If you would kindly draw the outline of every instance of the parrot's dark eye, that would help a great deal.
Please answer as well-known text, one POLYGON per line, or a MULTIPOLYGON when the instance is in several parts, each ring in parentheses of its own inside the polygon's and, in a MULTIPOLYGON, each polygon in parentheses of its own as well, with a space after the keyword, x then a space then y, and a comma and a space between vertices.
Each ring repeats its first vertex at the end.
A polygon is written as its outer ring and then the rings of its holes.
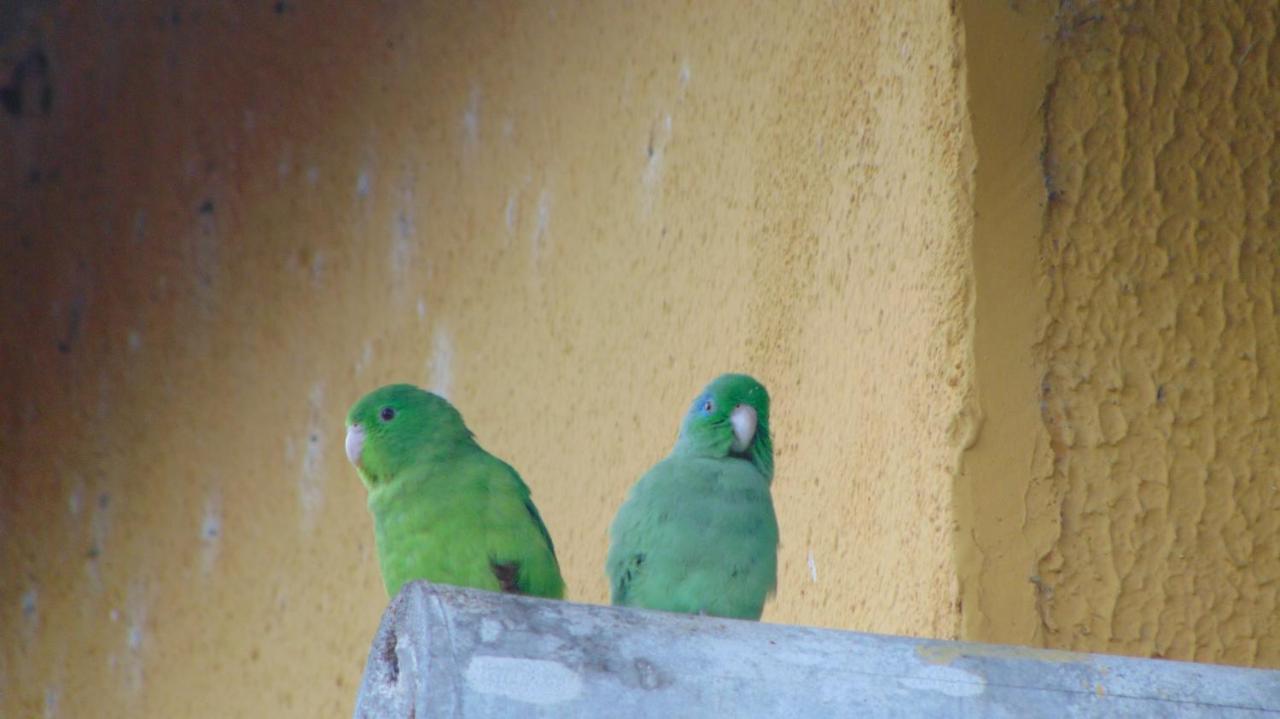
POLYGON ((704 402, 702 409, 706 413, 711 413, 714 409, 714 404, 713 400, 709 399, 704 402))
POLYGON ((380 417, 382 421, 387 422, 391 421, 395 417, 396 413, 392 407, 383 407, 380 412, 380 417))

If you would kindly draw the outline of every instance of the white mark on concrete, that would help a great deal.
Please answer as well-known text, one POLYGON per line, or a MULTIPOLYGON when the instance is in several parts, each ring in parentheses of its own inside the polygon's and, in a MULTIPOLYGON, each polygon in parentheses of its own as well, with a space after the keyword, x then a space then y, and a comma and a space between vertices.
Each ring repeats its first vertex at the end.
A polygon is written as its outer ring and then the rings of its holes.
POLYGON ((481 655, 472 657, 464 674, 465 681, 478 693, 500 696, 536 705, 548 705, 571 701, 579 696, 584 688, 582 678, 569 668, 555 661, 481 655))
POLYGON ((144 629, 141 624, 131 623, 127 630, 126 637, 127 647, 132 651, 136 651, 141 648, 144 637, 144 629))
POLYGON ((415 213, 416 177, 412 170, 408 170, 400 188, 401 199, 393 223, 393 230, 389 252, 389 261, 393 287, 398 288, 403 286, 407 274, 413 263, 415 251, 415 241, 417 230, 415 213))
POLYGON ((419 296, 416 306, 416 310, 419 321, 424 321, 427 313, 427 306, 424 298, 419 296))
POLYGON ((663 176, 665 151, 672 135, 672 118, 671 114, 666 114, 651 131, 646 150, 647 159, 642 175, 642 208, 643 214, 648 215, 652 211, 657 189, 660 185, 663 176))
POLYGON ((200 538, 202 546, 202 557, 201 568, 204 575, 210 574, 216 563, 219 556, 223 523, 222 518, 222 502, 219 490, 215 487, 208 492, 205 499, 200 528, 200 538))
POLYGON ((969 697, 981 695, 986 690, 986 680, 979 675, 954 667, 935 665, 927 665, 912 672, 910 676, 900 678, 899 683, 909 689, 934 691, 952 697, 969 697))
POLYGON ((118 609, 114 608, 109 612, 109 618, 112 623, 118 623, 120 618, 120 613, 118 609))
POLYGON ((481 91, 480 86, 476 83, 472 82, 467 105, 463 115, 464 141, 464 150, 473 151, 478 144, 479 138, 480 111, 481 91))
POLYGON ((508 238, 515 233, 518 219, 519 205, 519 195, 518 190, 513 189, 509 192, 504 211, 505 222, 508 233, 508 238))
POLYGON ((357 375, 363 374, 369 367, 373 359, 373 353, 374 351, 372 339, 366 339, 362 346, 361 354, 355 363, 354 370, 357 375))
POLYGON ((20 601, 21 612, 29 633, 33 633, 38 623, 39 618, 38 607, 38 589, 33 585, 28 588, 21 596, 20 601))
POLYGON ((314 287, 318 288, 322 286, 324 278, 327 261, 327 257, 322 250, 317 249, 312 256, 309 273, 311 282, 314 287))
POLYGON ((54 686, 49 686, 45 688, 43 716, 47 719, 53 719, 58 716, 61 692, 60 687, 54 686))
POLYGON ((370 169, 364 168, 358 173, 356 184, 356 193, 358 198, 365 198, 369 196, 372 182, 370 169))
POLYGON ((548 240, 548 230, 551 214, 551 199, 549 190, 545 188, 539 194, 536 211, 536 222, 531 237, 531 250, 533 262, 535 266, 540 264, 545 253, 548 240))
POLYGON ((301 524, 303 532, 310 532, 314 527, 324 503, 324 486, 326 478, 322 468, 323 452, 325 444, 325 388, 323 383, 316 383, 311 389, 308 398, 308 413, 307 434, 304 440, 305 450, 303 456, 298 488, 301 513, 301 524))
POLYGON ((132 329, 128 332, 127 339, 127 344, 128 348, 131 352, 136 353, 141 349, 142 339, 140 332, 136 329, 132 329))
POLYGON ((308 166, 305 176, 307 184, 314 187, 318 184, 320 173, 319 167, 313 164, 308 166))
POLYGON ((391 268, 394 274, 399 275, 405 271, 411 262, 413 249, 414 225, 412 207, 404 207, 398 211, 395 220, 395 232, 391 248, 390 257, 391 268))
POLYGON ((807 554, 807 565, 809 570, 811 581, 816 584, 818 580, 816 562, 812 550, 810 549, 807 554))
POLYGON ((691 68, 686 58, 682 63, 679 73, 679 80, 682 92, 687 87, 691 79, 691 68))
POLYGON ((480 632, 481 642, 488 643, 495 641, 502 633, 502 627, 500 623, 492 619, 484 618, 481 622, 480 632))
POLYGON ((454 345, 448 332, 442 328, 438 328, 434 335, 432 353, 428 363, 429 389, 447 399, 450 395, 453 382, 454 345))
POLYGON ((140 582, 133 582, 127 591, 125 611, 126 616, 124 641, 125 645, 122 682, 127 691, 135 694, 141 691, 144 683, 144 653, 148 640, 146 628, 150 602, 145 588, 140 582))

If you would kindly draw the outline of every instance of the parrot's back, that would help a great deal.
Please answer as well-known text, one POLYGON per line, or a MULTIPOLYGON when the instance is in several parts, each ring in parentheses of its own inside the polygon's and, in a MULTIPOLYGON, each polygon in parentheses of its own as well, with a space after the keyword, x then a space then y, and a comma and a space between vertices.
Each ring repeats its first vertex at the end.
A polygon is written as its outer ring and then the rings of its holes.
POLYGON ((394 597, 405 582, 420 579, 447 584, 554 598, 563 598, 564 586, 550 536, 530 498, 529 490, 513 468, 472 443, 434 461, 417 463, 369 493, 368 504, 374 520, 378 556, 388 594, 394 597))
POLYGON ((778 543, 778 528, 767 479, 753 464, 742 459, 672 456, 656 465, 638 481, 611 526, 611 545, 607 563, 614 604, 680 612, 753 619, 760 618, 766 598, 776 588, 776 550, 778 543))

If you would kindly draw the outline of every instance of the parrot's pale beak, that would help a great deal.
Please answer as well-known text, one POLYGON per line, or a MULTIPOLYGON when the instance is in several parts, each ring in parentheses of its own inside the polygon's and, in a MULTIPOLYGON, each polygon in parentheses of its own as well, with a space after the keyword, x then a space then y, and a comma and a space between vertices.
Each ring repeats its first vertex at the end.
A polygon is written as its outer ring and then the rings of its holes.
POLYGON ((730 414, 730 421, 733 429, 734 439, 732 450, 737 453, 745 452, 753 440, 757 427, 757 412, 753 407, 743 404, 734 408, 730 414))
POLYGON ((359 467, 365 438, 365 432, 362 426, 358 424, 354 424, 348 427, 345 442, 345 448, 347 457, 354 466, 359 467))

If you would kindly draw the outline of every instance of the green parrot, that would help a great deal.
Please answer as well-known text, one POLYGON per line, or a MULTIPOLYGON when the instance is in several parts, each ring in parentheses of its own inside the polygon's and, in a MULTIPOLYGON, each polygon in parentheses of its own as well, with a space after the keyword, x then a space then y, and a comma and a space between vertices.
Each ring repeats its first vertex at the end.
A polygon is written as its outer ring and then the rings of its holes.
POLYGON ((611 543, 606 563, 614 605, 759 620, 766 599, 775 589, 779 532, 770 492, 773 469, 772 447, 768 426, 769 396, 763 385, 749 375, 725 374, 711 382, 695 400, 685 416, 673 451, 638 480, 614 519, 610 531, 611 543))
POLYGON ((347 416, 346 453, 368 491, 368 507, 374 521, 376 546, 386 591, 394 598, 404 584, 420 578, 439 583, 562 599, 565 589, 551 538, 521 478, 513 468, 478 445, 457 410, 442 397, 404 383, 377 388, 354 404, 347 416))

